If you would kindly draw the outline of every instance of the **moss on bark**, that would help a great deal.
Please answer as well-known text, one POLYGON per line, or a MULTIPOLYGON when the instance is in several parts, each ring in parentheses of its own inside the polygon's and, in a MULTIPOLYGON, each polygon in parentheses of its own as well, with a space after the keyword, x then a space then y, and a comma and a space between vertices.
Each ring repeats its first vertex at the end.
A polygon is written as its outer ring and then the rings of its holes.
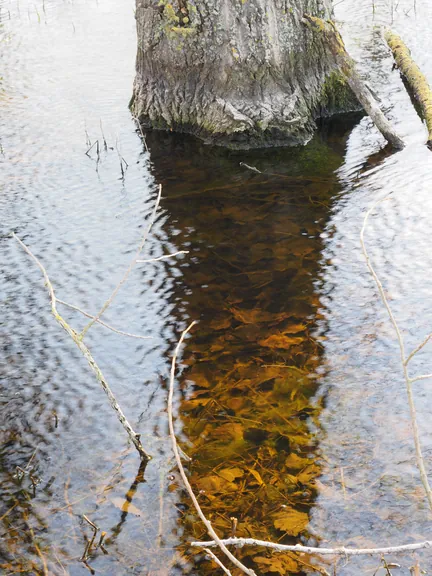
POLYGON ((134 88, 132 111, 146 127, 190 133, 208 142, 233 148, 245 148, 305 143, 315 131, 315 119, 322 115, 355 109, 355 102, 345 84, 337 80, 334 59, 326 48, 325 43, 302 24, 303 11, 308 10, 325 17, 331 17, 331 0, 138 0, 136 13, 138 36, 137 72, 134 88))

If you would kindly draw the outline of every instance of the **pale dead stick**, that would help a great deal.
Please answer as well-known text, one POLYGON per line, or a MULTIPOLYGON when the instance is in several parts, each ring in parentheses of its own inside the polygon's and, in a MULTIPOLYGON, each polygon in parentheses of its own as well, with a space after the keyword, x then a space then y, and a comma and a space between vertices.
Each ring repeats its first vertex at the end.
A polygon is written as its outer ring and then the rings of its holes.
POLYGON ((213 560, 225 573, 228 576, 232 576, 231 572, 227 569, 215 554, 208 548, 204 548, 204 550, 213 560))
POLYGON ((150 460, 151 456, 145 451, 141 443, 139 434, 135 433, 122 411, 103 374, 87 347, 80 336, 64 319, 58 312, 56 306, 57 301, 53 287, 47 272, 43 265, 25 244, 20 239, 14 232, 12 236, 33 260, 42 272, 50 295, 52 314, 56 320, 68 334, 72 339, 88 362, 96 377, 108 397, 111 406, 116 413, 119 420, 123 426, 142 459, 150 460))
POLYGON ((408 363, 427 343, 430 339, 432 334, 430 334, 406 357, 404 340, 387 298, 382 284, 374 268, 371 263, 364 240, 364 235, 370 213, 378 206, 377 205, 389 199, 387 197, 376 202, 366 213, 360 235, 361 246, 366 262, 368 268, 376 284, 379 294, 388 314, 391 323, 395 331, 399 345, 402 368, 406 386, 415 448, 417 465, 430 509, 432 510, 432 491, 428 479, 421 447, 420 435, 417 421, 416 410, 412 386, 414 382, 431 377, 432 375, 424 375, 410 378, 408 371, 408 363))
POLYGON ((244 565, 229 551, 222 540, 218 536, 212 526, 210 521, 206 518, 198 502, 190 484, 182 464, 174 428, 173 419, 173 399, 176 365, 176 361, 182 344, 186 336, 192 328, 198 322, 194 321, 188 327, 182 334, 175 350, 172 360, 170 375, 169 389, 167 410, 168 414, 169 430, 174 454, 179 471, 185 487, 200 518, 204 524, 210 537, 226 556, 240 569, 249 576, 256 576, 255 572, 244 565))
MULTIPOLYGON (((353 556, 364 555, 389 554, 403 553, 432 547, 432 541, 427 541, 416 543, 397 546, 377 548, 350 548, 344 547, 326 548, 312 547, 300 545, 284 545, 269 541, 265 541, 251 538, 231 538, 220 540, 225 546, 232 545, 240 548, 246 546, 258 546, 267 548, 282 552, 297 552, 310 554, 327 555, 353 556)), ((198 541, 189 543, 192 546, 206 548, 219 546, 219 542, 214 541, 198 541)))

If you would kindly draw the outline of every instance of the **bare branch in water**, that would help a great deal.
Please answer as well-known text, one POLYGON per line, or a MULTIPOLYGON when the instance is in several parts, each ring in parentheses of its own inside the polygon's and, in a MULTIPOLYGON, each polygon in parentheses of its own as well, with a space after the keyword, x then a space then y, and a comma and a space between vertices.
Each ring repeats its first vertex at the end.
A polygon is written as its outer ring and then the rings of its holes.
MULTIPOLYGON (((344 547, 326 548, 312 547, 300 545, 285 545, 273 542, 260 540, 251 538, 230 538, 219 541, 226 546, 232 545, 239 548, 246 546, 256 546, 268 548, 281 552, 295 552, 311 554, 349 556, 404 553, 432 547, 432 541, 427 541, 397 546, 377 548, 348 548, 344 547)), ((207 548, 219 546, 219 542, 214 541, 191 542, 190 546, 207 548)))
POLYGON ((415 447, 417 466, 419 470, 421 479, 431 511, 432 511, 432 491, 428 479, 421 447, 420 435, 418 427, 415 404, 412 387, 413 382, 431 377, 428 375, 415 378, 410 378, 408 372, 408 362, 427 342, 428 338, 423 341, 407 358, 405 354, 405 349, 404 340, 390 306, 381 282, 376 272, 371 263, 364 240, 364 235, 369 216, 376 206, 388 199, 385 198, 375 203, 366 213, 360 235, 360 239, 363 253, 366 260, 366 264, 377 286, 380 297, 387 311, 390 320, 396 334, 399 345, 402 368, 406 386, 415 447))
MULTIPOLYGON (((249 576, 256 576, 255 572, 244 565, 229 551, 223 542, 218 536, 212 526, 210 521, 206 518, 200 506, 189 482, 183 466, 175 434, 173 420, 173 399, 175 375, 177 357, 179 353, 182 344, 186 336, 196 323, 194 320, 182 334, 175 350, 172 360, 170 375, 169 389, 167 411, 168 411, 169 431, 172 443, 172 447, 178 468, 185 487, 200 518, 204 524, 210 537, 214 540, 216 544, 227 557, 241 570, 249 576)), ((224 568, 225 573, 228 573, 226 568, 224 568)))
POLYGON ((139 434, 134 431, 126 418, 104 376, 89 350, 78 333, 70 326, 58 312, 56 307, 57 301, 53 287, 47 272, 44 266, 25 244, 13 232, 12 236, 33 260, 42 272, 51 300, 51 312, 56 320, 73 340, 87 361, 96 376, 108 398, 111 406, 116 413, 119 420, 123 426, 142 459, 148 460, 152 458, 144 449, 141 443, 139 434))
POLYGON ((224 571, 227 576, 232 576, 231 572, 229 571, 219 559, 210 549, 206 548, 204 548, 204 550, 220 568, 224 571))

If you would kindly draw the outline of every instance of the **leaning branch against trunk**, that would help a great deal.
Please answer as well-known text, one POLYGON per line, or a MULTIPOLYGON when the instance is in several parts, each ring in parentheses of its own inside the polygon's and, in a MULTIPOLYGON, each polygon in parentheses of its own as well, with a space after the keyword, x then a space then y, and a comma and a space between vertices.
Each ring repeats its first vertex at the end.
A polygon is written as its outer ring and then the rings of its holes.
POLYGON ((371 92, 362 80, 357 72, 354 60, 350 57, 345 48, 343 40, 335 25, 332 21, 325 21, 319 18, 304 14, 303 21, 313 32, 323 35, 340 71, 345 77, 347 82, 366 112, 387 141, 396 149, 399 150, 404 148, 404 143, 385 116, 371 92))
POLYGON ((385 38, 393 54, 397 66, 406 80, 416 99, 419 103, 428 131, 428 137, 427 144, 428 148, 432 149, 432 91, 425 76, 412 58, 410 51, 401 38, 390 30, 386 30, 385 38))
POLYGON ((111 406, 116 413, 118 418, 141 457, 145 462, 152 458, 144 449, 140 439, 140 435, 135 432, 126 418, 103 374, 93 357, 90 351, 83 341, 79 334, 67 323, 57 310, 57 299, 51 282, 47 272, 44 266, 21 239, 13 233, 12 236, 37 265, 43 274, 49 293, 51 302, 51 311, 55 319, 73 340, 87 361, 96 376, 108 398, 111 406))

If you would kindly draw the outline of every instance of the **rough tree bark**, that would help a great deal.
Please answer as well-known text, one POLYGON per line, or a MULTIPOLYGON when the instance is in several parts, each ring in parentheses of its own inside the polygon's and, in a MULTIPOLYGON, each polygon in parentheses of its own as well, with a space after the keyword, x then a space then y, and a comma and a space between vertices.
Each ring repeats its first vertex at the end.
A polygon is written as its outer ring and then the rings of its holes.
POLYGON ((302 25, 303 14, 307 13, 324 18, 331 18, 331 0, 137 0, 136 11, 138 46, 134 92, 131 104, 133 113, 145 127, 192 133, 206 141, 235 148, 243 148, 303 143, 311 137, 317 117, 340 111, 358 109, 357 101, 336 67, 334 59, 325 46, 325 41, 302 25))

